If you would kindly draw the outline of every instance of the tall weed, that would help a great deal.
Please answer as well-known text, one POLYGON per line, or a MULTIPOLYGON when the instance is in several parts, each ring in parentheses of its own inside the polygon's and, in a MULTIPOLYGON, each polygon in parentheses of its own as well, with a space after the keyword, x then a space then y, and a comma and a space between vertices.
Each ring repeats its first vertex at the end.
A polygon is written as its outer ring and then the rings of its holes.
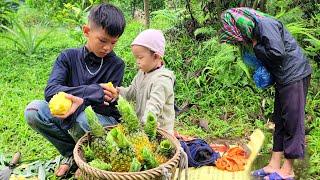
POLYGON ((1 24, 0 27, 7 31, 8 34, 2 35, 0 35, 2 37, 14 43, 14 44, 18 51, 28 56, 34 53, 38 48, 48 37, 48 35, 53 31, 46 32, 44 35, 40 36, 38 30, 38 28, 25 27, 22 23, 19 23, 15 21, 13 21, 13 28, 10 28, 1 24))

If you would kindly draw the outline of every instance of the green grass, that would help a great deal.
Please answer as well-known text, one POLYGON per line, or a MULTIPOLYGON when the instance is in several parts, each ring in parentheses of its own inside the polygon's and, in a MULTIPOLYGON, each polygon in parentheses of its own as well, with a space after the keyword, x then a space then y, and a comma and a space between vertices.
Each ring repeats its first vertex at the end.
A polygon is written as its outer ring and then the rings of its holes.
POLYGON ((27 104, 34 99, 43 99, 44 89, 47 80, 50 73, 52 64, 61 49, 67 48, 65 44, 70 42, 61 42, 60 38, 64 38, 64 33, 58 31, 50 36, 50 40, 46 41, 45 45, 40 47, 37 54, 26 57, 13 48, 13 44, 7 43, 1 45, 0 50, 3 59, 2 64, 0 67, 0 85, 1 83, 0 90, 2 92, 0 98, 0 131, 1 135, 0 140, 0 153, 11 154, 17 151, 21 151, 24 159, 33 159, 37 158, 42 159, 49 159, 58 154, 51 145, 27 126, 24 119, 24 110, 27 104))

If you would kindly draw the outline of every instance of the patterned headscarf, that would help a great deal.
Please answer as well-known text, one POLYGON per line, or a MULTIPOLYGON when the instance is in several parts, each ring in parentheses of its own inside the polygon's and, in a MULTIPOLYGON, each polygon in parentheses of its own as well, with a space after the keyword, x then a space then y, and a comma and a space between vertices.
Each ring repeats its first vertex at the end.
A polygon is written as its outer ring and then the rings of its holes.
POLYGON ((255 21, 259 21, 259 19, 264 17, 268 17, 270 16, 266 14, 255 10, 250 8, 246 8, 242 7, 243 8, 232 8, 225 11, 221 14, 221 20, 223 24, 221 31, 220 41, 222 42, 226 42, 232 44, 236 44, 240 42, 246 43, 250 40, 252 40, 253 33, 252 33, 255 26, 255 21))
POLYGON ((221 18, 223 25, 221 32, 220 41, 232 44, 238 44, 243 58, 244 63, 255 70, 253 77, 254 83, 255 81, 256 86, 263 89, 268 87, 274 83, 273 77, 263 65, 261 61, 257 59, 253 51, 251 42, 253 38, 253 30, 255 27, 255 22, 259 22, 262 18, 267 17, 272 17, 268 15, 250 8, 231 8, 222 13, 221 18))

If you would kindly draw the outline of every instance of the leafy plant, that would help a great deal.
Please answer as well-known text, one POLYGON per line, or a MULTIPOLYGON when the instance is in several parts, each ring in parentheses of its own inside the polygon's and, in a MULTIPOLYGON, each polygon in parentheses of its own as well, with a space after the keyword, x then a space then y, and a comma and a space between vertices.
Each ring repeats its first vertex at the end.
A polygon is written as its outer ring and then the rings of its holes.
POLYGON ((20 23, 27 27, 30 27, 39 25, 43 26, 47 26, 52 23, 52 21, 49 16, 45 12, 38 9, 33 8, 29 7, 24 4, 19 5, 19 9, 16 14, 14 19, 18 19, 20 23))
POLYGON ((154 11, 150 14, 151 16, 151 22, 152 28, 156 28, 164 30, 167 30, 174 27, 177 23, 182 12, 182 10, 180 9, 174 10, 168 9, 165 9, 161 10, 154 11))
MULTIPOLYGON (((291 23, 286 25, 290 33, 298 39, 298 40, 301 39, 303 40, 299 42, 306 48, 304 49, 309 56, 316 56, 319 54, 320 50, 320 39, 317 38, 317 35, 314 34, 314 32, 317 32, 316 29, 304 27, 307 26, 303 23, 291 23)), ((319 65, 320 63, 319 61, 316 61, 319 65)))
POLYGON ((64 21, 70 24, 70 25, 77 26, 80 28, 81 28, 83 24, 87 22, 87 16, 90 9, 93 6, 94 2, 93 0, 88 1, 91 3, 87 6, 86 5, 86 0, 82 0, 81 3, 73 3, 75 4, 68 3, 64 4, 65 9, 63 10, 67 11, 67 17, 65 17, 64 21))
POLYGON ((313 129, 308 137, 308 146, 310 147, 309 149, 309 153, 313 155, 310 158, 310 166, 309 173, 315 176, 319 176, 320 155, 318 152, 320 151, 320 142, 319 140, 320 134, 318 130, 320 127, 320 119, 319 117, 315 119, 314 122, 311 127, 313 128, 313 129))
POLYGON ((28 56, 34 53, 38 48, 48 37, 48 36, 52 31, 46 32, 43 36, 39 36, 39 31, 38 33, 37 28, 33 29, 29 26, 28 28, 21 24, 15 21, 13 21, 13 28, 10 28, 1 24, 0 27, 7 31, 9 35, 0 35, 2 37, 9 40, 9 41, 13 42, 18 50, 28 56))
POLYGON ((8 26, 11 22, 10 23, 10 18, 13 14, 16 10, 17 11, 19 5, 18 1, 13 1, 3 0, 1 1, 0 2, 0 24, 8 26))
POLYGON ((86 4, 86 0, 83 0, 79 3, 73 3, 75 4, 68 3, 64 4, 64 8, 62 12, 61 19, 67 24, 68 24, 71 29, 69 33, 71 37, 81 44, 85 43, 85 39, 82 33, 82 26, 86 23, 90 8, 94 5, 94 0, 89 0, 89 5, 86 4))
POLYGON ((197 39, 209 39, 217 33, 216 29, 212 28, 214 27, 208 26, 210 27, 206 26, 204 27, 202 27, 195 30, 194 35, 196 38, 197 39))

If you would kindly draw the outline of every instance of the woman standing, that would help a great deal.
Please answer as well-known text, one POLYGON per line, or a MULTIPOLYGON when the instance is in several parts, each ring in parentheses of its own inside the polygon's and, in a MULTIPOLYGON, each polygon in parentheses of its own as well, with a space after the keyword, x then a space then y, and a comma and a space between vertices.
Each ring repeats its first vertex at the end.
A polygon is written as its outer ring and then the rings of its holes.
POLYGON ((293 163, 295 159, 304 158, 305 148, 305 135, 304 122, 306 97, 311 75, 311 67, 301 48, 291 34, 287 31, 282 23, 268 15, 250 8, 231 8, 222 13, 221 18, 223 25, 221 37, 221 42, 224 42, 239 46, 242 51, 252 51, 255 56, 270 73, 275 82, 275 89, 274 112, 273 120, 275 124, 275 129, 273 137, 273 150, 271 159, 268 165, 251 173, 254 176, 258 176, 273 180, 276 179, 294 179, 293 163), (281 160, 284 155, 284 161, 281 166, 281 160))

